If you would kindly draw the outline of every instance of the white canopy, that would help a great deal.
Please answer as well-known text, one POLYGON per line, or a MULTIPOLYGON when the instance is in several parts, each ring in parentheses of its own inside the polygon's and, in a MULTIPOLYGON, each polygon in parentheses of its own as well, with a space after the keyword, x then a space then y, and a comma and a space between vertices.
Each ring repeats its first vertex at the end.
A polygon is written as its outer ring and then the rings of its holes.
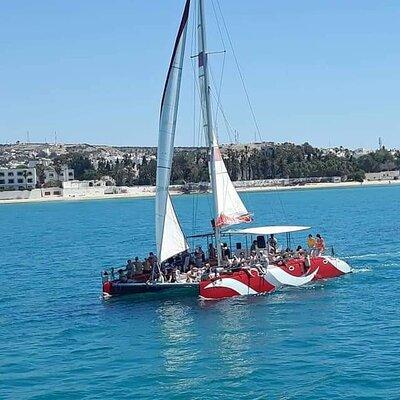
POLYGON ((252 235, 267 235, 276 234, 289 233, 303 231, 310 229, 312 227, 300 226, 266 226, 262 227, 253 227, 244 229, 234 230, 228 230, 223 233, 226 234, 234 234, 243 235, 247 234, 252 235))

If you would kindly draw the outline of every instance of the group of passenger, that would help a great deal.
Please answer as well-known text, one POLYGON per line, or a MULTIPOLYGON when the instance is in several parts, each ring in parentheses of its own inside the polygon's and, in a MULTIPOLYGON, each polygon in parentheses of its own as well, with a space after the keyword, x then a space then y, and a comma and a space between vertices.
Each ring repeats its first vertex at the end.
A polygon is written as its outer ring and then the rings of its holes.
MULTIPOLYGON (((151 251, 146 259, 145 257, 144 260, 141 260, 136 256, 133 261, 130 259, 127 260, 125 267, 117 270, 118 275, 118 279, 122 282, 126 282, 135 278, 141 275, 147 275, 152 273, 153 268, 157 265, 158 261, 157 256, 151 251)), ((115 272, 112 267, 110 272, 111 278, 112 281, 115 276, 115 272)))
MULTIPOLYGON (((126 267, 118 269, 118 280, 123 282, 143 280, 145 283, 148 279, 171 283, 180 282, 192 283, 200 281, 205 276, 209 277, 226 269, 231 270, 259 265, 265 266, 287 261, 293 258, 301 258, 321 256, 325 250, 325 240, 319 233, 314 237, 310 233, 307 238, 307 250, 300 245, 294 250, 287 248, 283 250, 279 248, 277 238, 272 233, 264 244, 254 240, 251 245, 249 252, 242 250, 240 242, 236 246, 236 251, 232 253, 226 242, 221 244, 222 266, 217 266, 217 250, 211 242, 208 246, 207 257, 201 246, 197 246, 193 253, 186 251, 171 258, 159 265, 157 257, 152 251, 143 261, 137 257, 127 260, 126 267)), ((111 269, 110 278, 114 280, 115 269, 111 269)))
POLYGON ((309 234, 307 240, 308 251, 311 257, 312 256, 322 256, 326 248, 325 241, 323 237, 318 233, 315 239, 312 234, 309 234))

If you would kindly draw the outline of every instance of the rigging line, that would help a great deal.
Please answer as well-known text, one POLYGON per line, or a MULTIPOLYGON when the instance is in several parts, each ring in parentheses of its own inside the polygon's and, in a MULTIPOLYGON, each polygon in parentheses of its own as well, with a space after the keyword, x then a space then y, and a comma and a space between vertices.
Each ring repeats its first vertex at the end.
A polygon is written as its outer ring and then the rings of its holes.
POLYGON ((221 17, 227 36, 230 47, 234 58, 235 62, 239 75, 244 91, 248 104, 256 130, 260 139, 262 142, 262 138, 257 120, 255 114, 249 95, 247 89, 244 79, 244 77, 239 64, 230 34, 224 17, 222 11, 219 0, 216 1, 221 17))
MULTIPOLYGON (((199 85, 197 78, 196 80, 197 75, 196 70, 195 63, 196 62, 192 61, 192 66, 194 77, 194 81, 198 97, 199 101, 201 101, 201 97, 199 85)), ((201 127, 202 111, 200 106, 199 112, 200 116, 199 117, 199 128, 198 144, 202 143, 201 142, 201 127)))
MULTIPOLYGON (((197 134, 196 113, 197 115, 196 109, 197 89, 196 84, 197 82, 195 74, 195 70, 193 68, 193 127, 192 125, 193 131, 193 146, 196 147, 197 139, 198 138, 197 134)), ((197 227, 198 200, 194 193, 192 193, 192 234, 196 233, 197 227)), ((196 46, 196 21, 197 17, 196 12, 196 7, 192 7, 192 13, 191 38, 191 54, 193 54, 193 51, 196 46)), ((192 239, 192 246, 193 248, 195 243, 192 239)))
MULTIPOLYGON (((217 88, 216 80, 213 73, 211 68, 210 67, 210 72, 212 83, 215 88, 217 93, 217 97, 216 102, 217 100, 217 107, 216 107, 214 119, 215 119, 215 126, 217 132, 218 118, 218 114, 219 108, 223 108, 222 107, 218 107, 221 103, 221 96, 223 80, 225 66, 225 62, 226 58, 225 53, 224 54, 223 61, 221 71, 219 85, 217 88)), ((228 132, 230 139, 231 141, 230 133, 228 132)))
MULTIPOLYGON (((201 96, 199 84, 198 80, 196 79, 197 73, 196 68, 196 64, 192 59, 192 66, 194 73, 194 79, 198 95, 199 102, 200 100, 201 102, 201 96)), ((203 136, 202 129, 202 111, 200 106, 199 115, 200 113, 199 120, 199 135, 198 142, 200 146, 202 140, 201 137, 203 136)))
MULTIPOLYGON (((224 53, 224 54, 221 71, 219 86, 217 93, 218 93, 218 100, 217 104, 221 102, 222 83, 223 83, 224 72, 226 59, 226 47, 221 27, 217 12, 215 6, 214 0, 211 1, 214 15, 219 33, 224 53)), ((216 124, 217 123, 218 117, 218 113, 219 109, 217 106, 216 110, 215 115, 216 124)))
POLYGON ((215 3, 214 0, 211 1, 211 2, 214 15, 217 25, 218 30, 220 35, 221 42, 224 50, 226 50, 226 47, 222 31, 219 20, 217 12, 215 7, 215 3))
MULTIPOLYGON (((193 133, 193 146, 196 146, 196 93, 195 78, 193 81, 193 133)), ((192 234, 194 234, 196 227, 196 218, 197 220, 195 205, 195 197, 196 196, 192 195, 192 234)))
POLYGON ((279 189, 278 188, 277 184, 275 184, 275 191, 277 195, 278 199, 279 200, 282 211, 284 218, 284 222, 287 223, 288 221, 288 217, 282 200, 279 189))
POLYGON ((215 98, 217 105, 218 108, 220 108, 221 114, 223 117, 225 124, 226 129, 229 137, 229 140, 232 142, 231 132, 233 132, 233 128, 228 120, 220 102, 218 104, 218 100, 215 96, 214 92, 212 90, 211 93, 214 98, 215 98))

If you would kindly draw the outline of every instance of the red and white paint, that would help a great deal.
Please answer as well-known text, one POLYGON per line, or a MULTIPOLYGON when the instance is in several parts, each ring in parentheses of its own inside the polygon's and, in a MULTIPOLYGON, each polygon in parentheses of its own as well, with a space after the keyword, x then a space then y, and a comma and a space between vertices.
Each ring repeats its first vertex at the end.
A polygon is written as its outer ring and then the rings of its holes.
POLYGON ((302 286, 308 284, 313 281, 338 277, 344 274, 351 272, 350 266, 344 261, 337 258, 325 256, 311 257, 308 268, 306 259, 293 259, 286 262, 268 266, 264 272, 255 268, 241 270, 230 273, 225 273, 216 278, 211 279, 200 282, 200 296, 205 299, 218 299, 237 296, 264 294, 271 293, 276 289, 285 286, 302 286))

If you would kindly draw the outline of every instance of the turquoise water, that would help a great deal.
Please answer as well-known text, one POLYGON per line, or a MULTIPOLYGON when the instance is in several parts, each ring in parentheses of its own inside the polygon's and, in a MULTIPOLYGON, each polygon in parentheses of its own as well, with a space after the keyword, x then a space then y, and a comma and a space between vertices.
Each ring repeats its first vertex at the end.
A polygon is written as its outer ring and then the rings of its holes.
MULTIPOLYGON (((1 238, 0 253, 1 276, 0 321, 0 399, 96 399, 100 398, 231 399, 315 399, 330 398, 353 399, 397 399, 400 395, 400 315, 399 311, 400 267, 400 186, 247 194, 243 196, 248 206, 255 214, 258 224, 309 224, 324 235, 330 245, 356 268, 356 273, 312 287, 286 291, 263 297, 244 298, 204 303, 189 297, 120 298, 107 302, 100 301, 100 270, 106 266, 121 263, 137 254, 142 256, 153 247, 153 199, 117 200, 0 205, 1 238)), ((186 231, 208 230, 210 200, 208 196, 175 198, 174 202, 186 231)))

